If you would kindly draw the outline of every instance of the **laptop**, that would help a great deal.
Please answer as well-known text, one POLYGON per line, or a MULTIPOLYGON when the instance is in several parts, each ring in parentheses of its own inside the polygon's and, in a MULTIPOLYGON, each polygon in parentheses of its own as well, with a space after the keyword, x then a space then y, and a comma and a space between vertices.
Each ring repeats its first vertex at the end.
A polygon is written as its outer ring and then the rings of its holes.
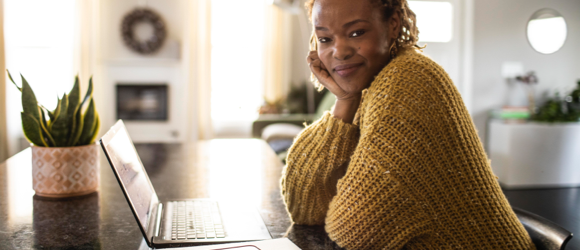
POLYGON ((243 204, 235 204, 224 201, 219 202, 208 199, 186 199, 161 202, 156 194, 155 190, 137 153, 122 120, 119 120, 99 141, 110 164, 148 246, 154 248, 180 247, 211 244, 263 240, 271 239, 271 236, 257 209, 244 207, 243 204))

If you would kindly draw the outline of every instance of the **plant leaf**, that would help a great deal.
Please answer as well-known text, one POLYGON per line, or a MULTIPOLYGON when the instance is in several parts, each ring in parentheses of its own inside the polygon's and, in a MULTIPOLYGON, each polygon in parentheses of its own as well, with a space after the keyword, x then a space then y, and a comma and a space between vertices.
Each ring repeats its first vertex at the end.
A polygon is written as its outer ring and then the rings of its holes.
POLYGON ((22 91, 22 88, 17 85, 13 79, 9 71, 8 70, 7 68, 6 70, 8 74, 8 76, 11 82, 17 87, 19 91, 22 91))
POLYGON ((50 122, 54 121, 55 117, 53 113, 47 110, 46 111, 48 115, 49 120, 46 121, 48 122, 44 125, 48 128, 48 127, 50 124, 50 122))
POLYGON ((89 105, 83 117, 84 122, 82 131, 79 142, 76 144, 79 146, 86 145, 90 144, 90 142, 93 136, 93 132, 94 132, 97 125, 96 112, 93 98, 91 98, 89 104, 89 105))
POLYGON ((76 109, 80 102, 80 91, 78 74, 75 78, 75 82, 73 86, 73 87, 68 95, 68 111, 67 109, 68 114, 72 116, 76 110, 76 109))
MULTIPOLYGON (((16 86, 18 90, 22 92, 22 88, 20 87, 16 84, 8 70, 7 70, 10 81, 16 86)), ((50 115, 50 111, 47 108, 42 105, 38 103, 38 106, 40 106, 48 111, 50 115)))
POLYGON ((47 109, 46 109, 52 121, 54 121, 56 117, 59 110, 60 101, 61 101, 59 97, 58 96, 57 94, 57 107, 52 111, 51 111, 47 109))
POLYGON ((82 111, 80 104, 78 108, 73 119, 75 125, 75 130, 71 138, 72 140, 68 143, 70 147, 71 146, 75 146, 78 142, 82 133, 84 125, 84 118, 83 120, 81 109, 82 111))
POLYGON ((46 112, 43 108, 39 107, 40 108, 39 112, 41 113, 41 123, 44 127, 48 127, 48 121, 47 121, 45 112, 46 112))
POLYGON ((44 141, 42 133, 40 124, 39 123, 35 118, 28 114, 23 112, 21 112, 21 116, 23 129, 24 134, 28 141, 34 144, 34 145, 44 147, 48 147, 48 144, 44 141))
POLYGON ((85 115, 82 115, 81 111, 88 100, 92 100, 89 102, 92 103, 94 109, 94 105, 92 97, 93 91, 93 86, 92 75, 89 80, 89 84, 88 89, 83 100, 79 106, 77 111, 73 119, 73 124, 76 124, 73 134, 72 141, 69 145, 78 145, 80 142, 82 146, 83 140, 81 140, 82 134, 89 132, 91 132, 94 125, 94 110, 92 116, 90 123, 86 123, 85 118, 87 112, 89 111, 90 107, 85 111, 85 115))
POLYGON ((22 100, 23 112, 30 115, 38 121, 42 120, 41 119, 40 113, 38 107, 38 103, 34 93, 30 86, 24 77, 21 74, 22 80, 22 100))
POLYGON ((58 147, 66 146, 67 141, 70 127, 69 126, 69 122, 70 118, 67 113, 68 107, 68 97, 65 93, 60 102, 59 107, 60 105, 59 113, 55 120, 51 125, 51 129, 50 131, 58 147))
POLYGON ((95 109, 95 120, 96 120, 94 129, 92 133, 92 136, 86 145, 93 144, 95 141, 99 133, 100 127, 100 119, 97 111, 95 109))
POLYGON ((93 84, 92 75, 89 80, 88 88, 84 98, 80 106, 82 107, 88 100, 92 98, 93 92, 93 84))
POLYGON ((40 107, 37 107, 38 110, 41 115, 41 120, 39 121, 39 125, 41 130, 42 138, 47 145, 48 146, 55 146, 55 144, 54 140, 47 129, 47 123, 46 119, 45 112, 44 108, 40 107))
POLYGON ((47 113, 50 120, 50 122, 54 121, 54 114, 43 106, 41 106, 41 112, 43 119, 45 127, 47 127, 48 129, 49 122, 46 118, 46 115, 47 113))
POLYGON ((66 146, 73 146, 72 144, 78 128, 80 120, 80 115, 77 115, 77 112, 80 108, 80 95, 79 80, 78 75, 75 78, 75 82, 73 87, 68 96, 68 104, 67 115, 69 118, 69 123, 68 125, 70 129, 66 139, 66 146))
POLYGON ((51 122, 49 125, 49 130, 51 130, 52 124, 56 120, 60 113, 61 100, 60 97, 59 98, 57 94, 57 106, 53 112, 48 112, 50 113, 48 114, 52 113, 52 114, 54 118, 51 118, 52 121, 51 122))
POLYGON ((42 131, 43 137, 47 143, 49 147, 54 146, 56 146, 56 144, 48 129, 46 128, 48 128, 45 115, 44 113, 45 113, 44 109, 40 107, 38 107, 40 112, 42 115, 42 121, 40 122, 40 126, 42 131))

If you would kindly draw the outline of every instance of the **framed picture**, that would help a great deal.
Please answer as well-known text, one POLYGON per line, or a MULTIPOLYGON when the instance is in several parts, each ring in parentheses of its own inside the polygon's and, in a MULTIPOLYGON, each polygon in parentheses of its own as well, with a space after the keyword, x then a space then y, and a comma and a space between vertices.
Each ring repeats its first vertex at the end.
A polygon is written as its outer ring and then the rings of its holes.
POLYGON ((117 119, 147 121, 168 121, 168 88, 167 84, 116 84, 116 95, 117 93, 116 103, 117 119))

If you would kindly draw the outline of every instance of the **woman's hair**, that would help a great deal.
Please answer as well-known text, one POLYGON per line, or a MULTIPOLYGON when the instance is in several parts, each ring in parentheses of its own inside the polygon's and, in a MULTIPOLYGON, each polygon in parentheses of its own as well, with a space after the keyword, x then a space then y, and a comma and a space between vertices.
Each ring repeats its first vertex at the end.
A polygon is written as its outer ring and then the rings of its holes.
MULTIPOLYGON (((391 59, 396 56, 400 48, 413 48, 411 47, 421 48, 417 45, 419 32, 416 23, 416 15, 410 8, 407 0, 368 0, 382 7, 385 20, 389 18, 398 10, 401 20, 401 28, 400 33, 395 41, 390 48, 390 53, 391 59)), ((315 0, 307 0, 305 4, 310 20, 312 17, 312 10, 315 0)), ((310 50, 317 50, 317 42, 313 31, 310 41, 310 50)))

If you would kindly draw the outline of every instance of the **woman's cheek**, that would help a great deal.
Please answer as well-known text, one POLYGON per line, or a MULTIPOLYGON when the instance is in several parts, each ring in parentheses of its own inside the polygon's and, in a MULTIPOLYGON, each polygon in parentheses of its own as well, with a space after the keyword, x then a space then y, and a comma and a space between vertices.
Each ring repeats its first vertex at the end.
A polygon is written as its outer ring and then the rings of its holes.
POLYGON ((326 50, 319 50, 318 54, 321 61, 326 69, 326 70, 330 72, 329 67, 331 64, 331 54, 326 50))
POLYGON ((367 60, 371 60, 371 58, 384 54, 384 49, 375 42, 366 42, 364 43, 359 45, 358 50, 358 54, 365 58, 367 60))

